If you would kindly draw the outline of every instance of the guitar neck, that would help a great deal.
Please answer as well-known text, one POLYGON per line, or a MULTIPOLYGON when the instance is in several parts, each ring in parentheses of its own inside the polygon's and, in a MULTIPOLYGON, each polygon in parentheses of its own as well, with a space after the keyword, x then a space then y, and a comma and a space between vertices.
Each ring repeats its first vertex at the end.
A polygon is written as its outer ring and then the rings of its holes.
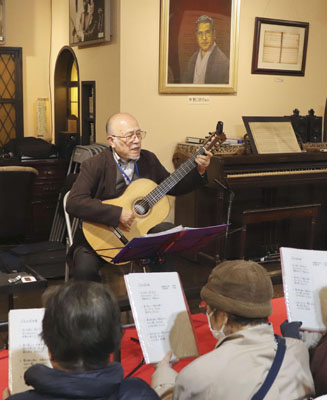
POLYGON ((151 208, 155 204, 165 195, 178 183, 193 169, 196 167, 195 159, 198 155, 205 154, 205 148, 201 147, 191 158, 187 160, 176 170, 160 184, 153 190, 149 193, 144 198, 151 208))

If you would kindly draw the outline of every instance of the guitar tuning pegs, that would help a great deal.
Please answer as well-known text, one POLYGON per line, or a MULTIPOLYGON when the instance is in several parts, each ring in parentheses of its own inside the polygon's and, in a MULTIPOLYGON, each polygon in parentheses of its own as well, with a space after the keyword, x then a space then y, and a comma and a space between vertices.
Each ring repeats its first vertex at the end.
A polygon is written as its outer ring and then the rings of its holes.
POLYGON ((223 133, 223 123, 222 121, 218 121, 216 128, 216 132, 219 134, 223 133))

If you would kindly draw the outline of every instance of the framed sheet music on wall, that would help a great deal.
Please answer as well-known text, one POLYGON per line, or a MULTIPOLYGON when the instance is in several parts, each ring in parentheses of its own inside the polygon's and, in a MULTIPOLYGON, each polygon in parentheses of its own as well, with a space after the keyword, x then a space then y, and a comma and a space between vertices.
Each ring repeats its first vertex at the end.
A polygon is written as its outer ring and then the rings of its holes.
POLYGON ((293 21, 256 17, 255 22, 255 28, 253 48, 252 67, 252 74, 296 75, 299 76, 304 76, 305 72, 306 57, 308 41, 309 23, 305 22, 293 21))
POLYGON ((302 152, 294 131, 290 117, 267 117, 243 116, 242 118, 248 135, 253 153, 258 154, 290 153, 302 152))

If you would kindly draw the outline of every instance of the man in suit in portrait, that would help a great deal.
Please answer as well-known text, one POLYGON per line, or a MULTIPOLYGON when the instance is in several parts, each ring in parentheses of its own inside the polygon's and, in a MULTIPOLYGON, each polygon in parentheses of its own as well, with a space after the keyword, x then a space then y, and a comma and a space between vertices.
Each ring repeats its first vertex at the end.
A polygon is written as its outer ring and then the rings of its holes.
POLYGON ((183 83, 206 84, 225 84, 229 82, 229 59, 217 46, 215 40, 216 32, 213 19, 205 15, 201 15, 196 22, 196 35, 199 48, 191 57, 188 63, 186 72, 184 76, 183 83))

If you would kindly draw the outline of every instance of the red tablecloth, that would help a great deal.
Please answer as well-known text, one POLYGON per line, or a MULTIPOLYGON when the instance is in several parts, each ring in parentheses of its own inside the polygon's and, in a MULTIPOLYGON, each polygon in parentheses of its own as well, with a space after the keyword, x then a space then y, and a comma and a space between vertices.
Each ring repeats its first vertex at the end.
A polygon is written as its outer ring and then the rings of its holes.
MULTIPOLYGON (((137 336, 135 328, 129 328, 124 333, 122 342, 121 361, 126 375, 130 373, 142 360, 142 353, 139 344, 130 338, 137 338, 137 336)), ((200 354, 204 354, 214 348, 216 341, 212 336, 208 327, 206 315, 202 314, 194 314, 192 318, 195 331, 198 342, 200 354)), ((280 324, 287 318, 284 298, 277 298, 272 300, 273 310, 273 315, 269 318, 273 325, 275 333, 280 334, 280 324)), ((7 350, 0 351, 0 387, 1 399, 2 397, 2 393, 8 382, 8 354, 7 350)), ((141 378, 150 384, 152 374, 154 370, 153 365, 143 365, 132 375, 141 378)), ((186 359, 178 362, 174 367, 178 372, 193 359, 186 359)))

